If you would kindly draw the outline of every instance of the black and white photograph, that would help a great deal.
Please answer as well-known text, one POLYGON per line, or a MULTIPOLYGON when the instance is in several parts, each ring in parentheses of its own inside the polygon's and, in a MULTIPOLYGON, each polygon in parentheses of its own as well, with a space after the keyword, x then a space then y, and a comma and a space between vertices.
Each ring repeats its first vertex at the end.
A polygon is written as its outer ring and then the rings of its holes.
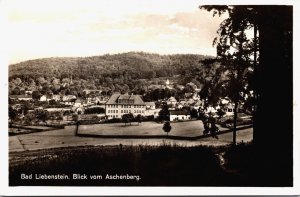
POLYGON ((297 104, 293 98, 293 78, 294 4, 277 4, 271 5, 235 4, 209 4, 196 0, 187 1, 129 0, 59 0, 3 0, 0 4, 6 12, 6 26, 7 80, 5 89, 7 105, 2 105, 9 114, 4 116, 7 127, 8 159, 7 177, 9 189, 31 186, 45 186, 51 188, 68 186, 70 190, 77 187, 167 187, 171 190, 178 187, 204 188, 209 187, 292 188, 296 186, 295 177, 295 140, 293 125, 293 104, 297 104))

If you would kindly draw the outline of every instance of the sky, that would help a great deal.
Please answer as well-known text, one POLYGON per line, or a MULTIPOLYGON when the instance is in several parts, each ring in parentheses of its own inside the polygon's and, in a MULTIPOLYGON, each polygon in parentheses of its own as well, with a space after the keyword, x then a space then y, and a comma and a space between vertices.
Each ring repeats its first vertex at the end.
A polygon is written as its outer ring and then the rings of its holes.
POLYGON ((5 39, 8 43, 7 50, 10 64, 32 59, 48 57, 57 57, 90 56, 106 54, 112 54, 133 51, 140 51, 163 54, 170 54, 187 53, 209 55, 216 55, 216 49, 212 47, 212 43, 213 39, 216 35, 216 31, 220 23, 225 17, 212 17, 212 13, 198 9, 201 1, 197 0, 119 0, 24 0, 2 0, 1 3, 5 11, 6 19, 6 33, 5 39))

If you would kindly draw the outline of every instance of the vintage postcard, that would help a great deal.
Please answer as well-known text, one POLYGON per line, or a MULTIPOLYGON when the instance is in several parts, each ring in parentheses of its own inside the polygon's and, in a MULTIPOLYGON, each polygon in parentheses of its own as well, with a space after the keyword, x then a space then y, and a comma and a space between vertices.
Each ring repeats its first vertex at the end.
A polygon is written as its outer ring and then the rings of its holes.
POLYGON ((128 0, 59 0, 2 0, 0 4, 4 27, 2 39, 4 43, 3 76, 1 83, 3 101, 2 126, 4 165, 1 169, 4 191, 3 195, 40 194, 84 194, 92 191, 96 194, 122 194, 126 191, 141 194, 204 194, 246 194, 255 194, 258 190, 269 194, 298 194, 299 139, 294 126, 298 112, 297 92, 292 89, 297 87, 295 62, 295 20, 297 4, 268 4, 262 5, 227 3, 210 4, 195 0, 188 1, 128 0))

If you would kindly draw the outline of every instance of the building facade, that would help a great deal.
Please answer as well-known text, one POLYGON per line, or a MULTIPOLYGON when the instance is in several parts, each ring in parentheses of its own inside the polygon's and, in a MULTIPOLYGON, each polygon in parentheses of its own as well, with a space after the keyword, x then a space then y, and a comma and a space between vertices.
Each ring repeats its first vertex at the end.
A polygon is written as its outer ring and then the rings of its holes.
POLYGON ((117 118, 121 118, 125 114, 131 113, 134 115, 132 116, 137 116, 139 114, 143 116, 144 116, 146 108, 146 106, 144 102, 140 96, 138 95, 123 95, 116 93, 109 98, 105 105, 105 109, 106 115, 108 119, 117 118))
POLYGON ((178 121, 191 120, 191 116, 190 115, 187 111, 183 110, 171 110, 169 111, 170 113, 170 121, 178 121))

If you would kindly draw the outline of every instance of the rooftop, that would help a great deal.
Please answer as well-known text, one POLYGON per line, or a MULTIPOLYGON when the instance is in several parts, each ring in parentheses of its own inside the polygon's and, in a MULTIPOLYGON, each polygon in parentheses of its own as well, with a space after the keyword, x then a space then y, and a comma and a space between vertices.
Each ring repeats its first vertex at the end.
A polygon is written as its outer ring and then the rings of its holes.
POLYGON ((126 104, 141 105, 145 105, 144 101, 142 99, 139 95, 124 95, 117 93, 115 94, 113 94, 106 103, 107 104, 126 104))
POLYGON ((145 102, 145 105, 151 106, 155 106, 155 102, 145 102))

